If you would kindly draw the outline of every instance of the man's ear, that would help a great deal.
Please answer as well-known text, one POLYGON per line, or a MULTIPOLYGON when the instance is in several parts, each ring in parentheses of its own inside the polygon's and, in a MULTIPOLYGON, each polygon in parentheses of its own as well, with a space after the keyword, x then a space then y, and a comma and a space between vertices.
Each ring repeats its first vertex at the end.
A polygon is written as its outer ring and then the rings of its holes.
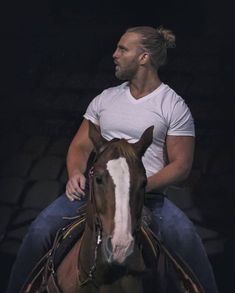
POLYGON ((144 52, 139 56, 140 60, 139 58, 139 63, 142 65, 146 64, 149 60, 150 57, 148 52, 144 52))
POLYGON ((143 156, 145 152, 152 142, 153 138, 153 132, 154 126, 150 126, 145 130, 140 138, 137 142, 133 144, 135 149, 138 156, 141 157, 143 156))
POLYGON ((107 141, 106 139, 102 137, 100 130, 96 125, 89 120, 88 119, 89 125, 89 137, 91 140, 95 148, 96 153, 107 141))

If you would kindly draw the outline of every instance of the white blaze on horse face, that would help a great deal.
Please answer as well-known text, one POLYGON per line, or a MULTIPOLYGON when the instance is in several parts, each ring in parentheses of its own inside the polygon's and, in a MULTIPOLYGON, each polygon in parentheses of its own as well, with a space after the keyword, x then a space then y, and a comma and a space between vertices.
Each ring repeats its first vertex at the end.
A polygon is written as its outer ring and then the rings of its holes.
POLYGON ((107 164, 107 169, 113 180, 115 187, 115 204, 114 229, 111 241, 113 250, 113 259, 120 263, 124 262, 127 256, 132 253, 133 249, 133 238, 131 232, 131 219, 129 199, 130 185, 130 174, 128 165, 126 159, 121 157, 113 160, 110 160, 107 164))

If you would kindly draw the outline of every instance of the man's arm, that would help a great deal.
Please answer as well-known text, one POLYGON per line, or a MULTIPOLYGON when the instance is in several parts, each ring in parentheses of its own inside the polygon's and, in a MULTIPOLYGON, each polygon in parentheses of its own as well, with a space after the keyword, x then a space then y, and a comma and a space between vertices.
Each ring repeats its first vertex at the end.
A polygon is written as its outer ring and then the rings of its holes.
POLYGON ((188 136, 167 136, 166 141, 166 149, 169 163, 161 170, 155 174, 149 177, 146 189, 147 193, 148 192, 155 190, 161 189, 170 185, 181 181, 187 178, 191 170, 194 154, 194 147, 195 141, 194 137, 188 136))
POLYGON ((71 143, 68 152, 67 157, 67 161, 68 181, 66 185, 66 194, 68 198, 72 201, 75 199, 79 199, 86 194, 84 192, 85 187, 85 183, 86 179, 85 178, 84 173, 86 169, 88 160, 90 154, 93 149, 93 145, 89 137, 89 125, 88 120, 84 119, 80 126, 71 143))

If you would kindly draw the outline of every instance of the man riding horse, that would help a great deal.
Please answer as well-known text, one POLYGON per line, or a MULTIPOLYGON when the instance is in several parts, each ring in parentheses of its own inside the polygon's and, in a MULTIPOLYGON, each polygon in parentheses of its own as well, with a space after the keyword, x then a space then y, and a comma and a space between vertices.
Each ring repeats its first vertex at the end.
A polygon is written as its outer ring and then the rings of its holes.
POLYGON ((69 148, 67 157, 68 181, 66 188, 66 194, 60 197, 42 212, 32 224, 20 248, 17 259, 13 268, 7 293, 12 292, 17 292, 34 265, 51 246, 57 230, 68 223, 64 216, 75 216, 79 207, 83 205, 86 200, 85 186, 86 182, 85 173, 89 157, 94 147, 93 143, 89 137, 89 120, 98 126, 103 137, 108 140, 115 138, 123 138, 131 142, 137 141, 145 129, 152 125, 154 126, 153 141, 146 151, 142 159, 146 171, 147 177, 145 204, 152 211, 152 218, 155 224, 155 231, 167 247, 181 257, 192 269, 199 279, 205 289, 205 293, 217 293, 213 272, 201 240, 192 224, 182 211, 165 197, 165 188, 174 183, 184 180, 190 172, 193 160, 194 146, 194 125, 192 116, 189 109, 182 98, 166 84, 161 81, 157 71, 166 62, 167 54, 167 49, 175 46, 175 37, 172 32, 162 27, 156 29, 151 27, 142 26, 128 29, 121 37, 113 55, 116 77, 124 82, 120 85, 105 90, 92 101, 84 115, 84 119, 73 139, 69 148))

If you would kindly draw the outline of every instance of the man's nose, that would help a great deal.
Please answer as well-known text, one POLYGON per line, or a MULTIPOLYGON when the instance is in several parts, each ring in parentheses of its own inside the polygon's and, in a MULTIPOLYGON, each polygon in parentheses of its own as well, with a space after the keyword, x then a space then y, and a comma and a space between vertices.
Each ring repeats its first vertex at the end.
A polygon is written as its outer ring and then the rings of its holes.
POLYGON ((112 57, 114 58, 112 59, 116 59, 117 57, 117 48, 113 53, 112 57))

